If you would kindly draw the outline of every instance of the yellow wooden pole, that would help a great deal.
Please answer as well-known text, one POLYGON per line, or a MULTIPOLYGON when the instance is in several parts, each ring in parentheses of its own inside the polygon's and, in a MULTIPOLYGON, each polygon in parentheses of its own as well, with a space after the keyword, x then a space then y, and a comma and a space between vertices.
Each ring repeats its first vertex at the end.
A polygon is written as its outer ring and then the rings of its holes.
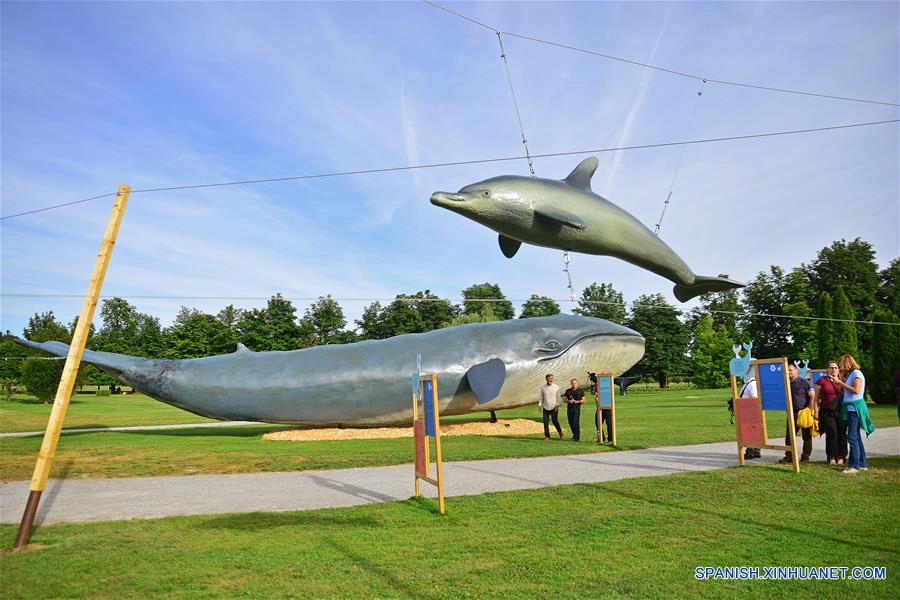
POLYGON ((435 422, 436 471, 438 484, 439 510, 441 514, 445 514, 445 506, 442 467, 441 438, 438 398, 439 398, 437 376, 433 373, 431 377, 433 388, 433 394, 432 398, 433 404, 433 411, 435 422))
POLYGON ((417 446, 417 440, 415 434, 415 426, 418 419, 417 394, 412 394, 413 416, 413 428, 414 450, 414 469, 415 491, 415 496, 417 497, 421 495, 420 481, 418 472, 415 465, 415 457, 418 449, 417 446))
POLYGON ((117 193, 100 247, 64 367, 30 485, 30 493, 15 542, 15 549, 20 549, 27 545, 42 491, 46 485, 55 455, 58 441, 91 325, 103 282, 119 229, 124 211, 131 189, 128 185, 122 184, 117 193))
POLYGON ((615 391, 614 378, 612 374, 609 375, 610 382, 611 402, 612 436, 612 443, 615 448, 617 445, 617 424, 616 419, 615 396, 615 391))

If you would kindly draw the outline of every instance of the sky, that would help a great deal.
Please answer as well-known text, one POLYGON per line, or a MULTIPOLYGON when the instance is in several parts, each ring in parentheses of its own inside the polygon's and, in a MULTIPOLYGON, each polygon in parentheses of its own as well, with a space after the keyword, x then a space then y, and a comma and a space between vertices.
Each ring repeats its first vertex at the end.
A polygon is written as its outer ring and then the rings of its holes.
MULTIPOLYGON (((2 60, 0 103, 0 211, 4 216, 115 191, 122 182, 141 189, 522 156, 523 144, 495 32, 423 3, 157 2, 2 2, 2 60)), ((517 303, 536 293, 554 298, 571 311, 561 251, 525 245, 513 259, 502 257, 494 231, 429 203, 430 195, 501 174, 529 174, 524 160, 233 186, 131 194, 103 289, 103 297, 122 296, 168 325, 183 304, 214 313, 228 304, 250 309, 277 292, 293 299, 301 315, 312 299, 329 294, 340 301, 351 323, 371 301, 426 289, 452 300, 473 283, 493 282, 517 303)), ((746 283, 773 264, 791 268, 810 261, 834 240, 861 238, 873 244, 882 267, 900 253, 900 127, 892 124, 817 133, 686 146, 660 235, 699 275, 726 273, 746 283)), ((446 3, 448 7, 498 29, 716 79, 895 103, 900 102, 900 11, 896 2, 554 2, 446 3)), ((504 34, 503 44, 530 153, 546 154, 897 119, 899 108, 707 83, 698 102, 699 81, 504 34)), ((0 221, 0 329, 20 333, 31 314, 51 310, 65 323, 78 314, 113 199, 102 199, 0 221)), ((600 153, 593 189, 653 228, 669 194, 682 146, 600 153)), ((660 293, 677 306, 670 281, 614 258, 572 254, 570 268, 576 294, 592 282, 610 282, 631 302, 641 294, 660 293)), ((536 176, 562 179, 588 154, 534 159, 536 176)))

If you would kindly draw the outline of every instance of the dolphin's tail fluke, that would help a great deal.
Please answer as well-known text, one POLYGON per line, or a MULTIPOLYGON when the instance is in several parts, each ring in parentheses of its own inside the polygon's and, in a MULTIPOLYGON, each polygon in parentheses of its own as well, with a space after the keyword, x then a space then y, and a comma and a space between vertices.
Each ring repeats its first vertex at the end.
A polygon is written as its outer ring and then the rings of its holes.
MULTIPOLYGON (((118 377, 129 367, 147 359, 121 354, 94 351, 85 349, 82 358, 82 362, 94 365, 100 368, 114 376, 118 377)), ((18 344, 42 351, 55 356, 66 357, 69 351, 69 345, 58 341, 36 342, 16 337, 12 338, 18 344)))
POLYGON ((723 277, 713 277, 695 276, 694 284, 688 285, 676 285, 674 288, 674 296, 681 302, 685 302, 697 296, 707 293, 721 291, 743 287, 745 284, 723 277))

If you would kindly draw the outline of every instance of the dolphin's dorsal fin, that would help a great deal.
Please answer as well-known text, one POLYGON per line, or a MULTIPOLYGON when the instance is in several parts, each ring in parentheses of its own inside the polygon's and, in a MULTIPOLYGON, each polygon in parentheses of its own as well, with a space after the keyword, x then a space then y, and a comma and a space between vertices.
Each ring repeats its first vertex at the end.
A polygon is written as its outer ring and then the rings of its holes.
POLYGON ((591 179, 598 166, 599 162, 596 157, 588 157, 581 162, 563 181, 569 185, 580 189, 591 190, 591 179))
POLYGON ((470 388, 476 397, 477 404, 484 404, 497 397, 505 380, 506 371, 504 362, 498 358, 494 358, 485 362, 477 364, 468 369, 466 376, 470 388))
POLYGON ((247 348, 244 344, 238 342, 236 345, 236 352, 239 353, 248 353, 253 352, 247 348))
POLYGON ((517 252, 521 246, 522 242, 505 236, 499 233, 498 240, 501 250, 505 257, 512 258, 517 252))
POLYGON ((539 217, 557 224, 572 227, 578 229, 584 230, 586 226, 585 222, 578 216, 568 211, 552 206, 548 206, 534 209, 535 215, 539 217))

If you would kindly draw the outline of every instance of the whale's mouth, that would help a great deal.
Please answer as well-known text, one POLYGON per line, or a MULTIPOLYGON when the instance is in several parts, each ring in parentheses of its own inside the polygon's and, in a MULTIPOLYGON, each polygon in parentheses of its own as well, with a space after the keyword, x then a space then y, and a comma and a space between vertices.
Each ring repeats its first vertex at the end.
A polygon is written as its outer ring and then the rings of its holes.
POLYGON ((431 198, 431 203, 438 206, 444 207, 457 206, 462 203, 466 202, 469 198, 466 194, 443 192, 435 192, 431 198))

